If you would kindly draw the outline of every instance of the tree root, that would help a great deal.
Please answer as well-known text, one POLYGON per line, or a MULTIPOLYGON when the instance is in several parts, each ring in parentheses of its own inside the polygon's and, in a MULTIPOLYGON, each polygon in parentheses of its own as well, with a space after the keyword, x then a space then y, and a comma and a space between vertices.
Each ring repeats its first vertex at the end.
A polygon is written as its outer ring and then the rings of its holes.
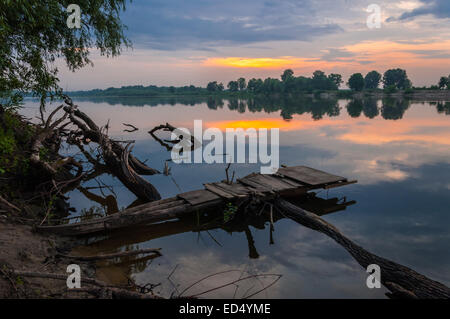
MULTIPOLYGON (((161 198, 160 194, 152 184, 138 175, 139 174, 148 175, 159 174, 159 171, 149 167, 130 154, 129 145, 124 148, 120 143, 113 141, 84 113, 77 108, 67 96, 64 102, 68 105, 63 108, 69 119, 79 130, 71 132, 71 137, 67 140, 73 142, 73 140, 82 138, 82 140, 93 142, 98 144, 105 164, 111 172, 115 176, 132 192, 140 199, 144 201, 153 201, 161 198)), ((90 158, 91 162, 94 159, 90 158)))

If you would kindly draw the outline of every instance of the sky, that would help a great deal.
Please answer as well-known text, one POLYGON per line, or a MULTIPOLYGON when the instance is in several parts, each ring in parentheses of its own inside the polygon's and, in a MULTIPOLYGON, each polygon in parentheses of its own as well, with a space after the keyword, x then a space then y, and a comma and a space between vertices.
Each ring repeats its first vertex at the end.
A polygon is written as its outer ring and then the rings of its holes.
POLYGON ((223 1, 203 0, 133 0, 121 16, 123 22, 128 28, 125 33, 133 43, 132 49, 124 50, 121 56, 116 58, 106 58, 93 49, 90 56, 94 64, 74 73, 67 70, 62 61, 58 61, 62 88, 69 90, 80 90, 128 85, 205 86, 210 81, 219 81, 225 84, 242 76, 247 79, 273 77, 279 78, 284 69, 291 68, 296 76, 311 76, 315 70, 342 74, 345 82, 351 74, 359 72, 364 75, 373 69, 382 73, 388 69, 400 67, 406 70, 415 87, 436 84, 441 76, 450 74, 450 0, 407 0, 403 1, 385 0, 234 0, 223 1), (377 4, 381 9, 381 28, 368 28, 367 21, 372 12, 367 11, 370 4, 377 4))

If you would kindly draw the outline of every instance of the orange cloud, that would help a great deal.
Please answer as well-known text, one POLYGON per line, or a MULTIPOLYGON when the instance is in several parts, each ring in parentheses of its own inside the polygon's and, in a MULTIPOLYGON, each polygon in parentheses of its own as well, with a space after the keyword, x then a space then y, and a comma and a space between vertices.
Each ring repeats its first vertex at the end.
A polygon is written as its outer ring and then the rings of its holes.
POLYGON ((204 65, 209 66, 229 67, 244 68, 277 68, 296 67, 300 67, 311 62, 310 60, 302 58, 289 57, 271 58, 256 58, 234 57, 225 57, 223 58, 210 58, 204 61, 204 65))
POLYGON ((343 47, 342 49, 347 51, 353 53, 356 58, 374 61, 376 65, 389 64, 387 65, 410 66, 435 66, 438 64, 450 65, 449 59, 445 57, 445 54, 450 54, 450 40, 441 41, 437 41, 424 43, 425 42, 402 43, 387 41, 366 41, 343 47), (437 54, 434 58, 433 52, 437 54))

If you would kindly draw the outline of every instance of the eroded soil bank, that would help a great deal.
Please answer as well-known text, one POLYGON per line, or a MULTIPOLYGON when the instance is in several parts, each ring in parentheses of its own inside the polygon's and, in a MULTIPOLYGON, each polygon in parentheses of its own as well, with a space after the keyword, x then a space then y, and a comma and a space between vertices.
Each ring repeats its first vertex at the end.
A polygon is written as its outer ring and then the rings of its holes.
MULTIPOLYGON (((70 294, 67 290, 66 281, 53 279, 41 278, 27 278, 13 274, 12 271, 21 271, 45 273, 60 274, 66 274, 67 266, 69 261, 57 257, 59 252, 67 251, 76 244, 76 240, 55 236, 36 233, 31 226, 11 221, 4 215, 0 215, 0 298, 85 298, 90 297, 88 294, 80 292, 70 294)), ((95 267, 87 263, 76 262, 81 265, 82 276, 95 277, 95 267)))

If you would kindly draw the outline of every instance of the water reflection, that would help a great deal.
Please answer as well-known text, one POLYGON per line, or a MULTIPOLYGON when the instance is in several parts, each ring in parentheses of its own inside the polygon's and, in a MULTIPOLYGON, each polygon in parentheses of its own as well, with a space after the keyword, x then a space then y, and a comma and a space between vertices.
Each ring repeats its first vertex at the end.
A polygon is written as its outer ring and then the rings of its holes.
MULTIPOLYGON (((84 255, 91 255, 115 253, 123 250, 138 249, 140 245, 163 238, 188 233, 196 233, 199 237, 204 236, 216 244, 218 250, 226 249, 221 241, 215 238, 212 232, 220 230, 230 235, 243 233, 242 240, 246 241, 247 253, 248 258, 255 260, 261 258, 257 246, 263 246, 262 240, 256 240, 253 234, 255 232, 268 232, 268 245, 276 245, 274 235, 278 222, 286 217, 276 211, 271 211, 265 204, 264 207, 255 208, 244 215, 240 214, 228 221, 224 217, 224 206, 210 211, 188 215, 176 220, 170 219, 164 222, 146 226, 120 230, 108 234, 107 238, 94 239, 88 238, 89 244, 76 248, 73 253, 84 255)), ((158 256, 153 256, 136 259, 132 257, 122 257, 112 263, 105 261, 98 262, 97 276, 115 285, 123 285, 127 284, 132 275, 138 275, 148 269, 158 256)), ((325 199, 318 197, 313 192, 306 196, 296 199, 296 204, 321 216, 344 210, 349 206, 356 203, 353 201, 348 201, 344 198, 333 198, 325 199)), ((166 292, 171 291, 170 281, 159 279, 160 281, 150 283, 158 285, 159 289, 166 292)), ((241 289, 245 288, 247 293, 252 293, 252 287, 244 287, 255 283, 254 280, 261 278, 251 278, 255 279, 246 283, 240 283, 241 289)), ((184 278, 180 285, 184 287, 195 281, 197 277, 184 278)), ((209 297, 219 296, 224 291, 210 292, 209 297)), ((211 269, 209 273, 205 273, 204 276, 214 274, 215 270, 211 269)), ((140 285, 146 284, 140 281, 140 285)), ((230 272, 231 277, 235 275, 230 272)), ((255 273, 253 275, 264 275, 255 273)), ((163 249, 162 254, 166 254, 163 249)))
MULTIPOLYGON (((77 101, 84 101, 98 103, 107 103, 111 105, 122 105, 135 107, 169 105, 173 106, 178 105, 193 106, 205 103, 210 110, 217 110, 226 107, 231 111, 236 111, 239 113, 249 112, 254 113, 262 112, 269 113, 279 112, 282 118, 286 120, 291 120, 294 115, 311 114, 311 118, 315 120, 321 120, 324 116, 335 117, 340 116, 342 107, 338 103, 339 100, 335 98, 317 98, 306 96, 286 95, 288 96, 269 96, 262 95, 258 96, 246 98, 231 97, 223 98, 219 96, 200 97, 194 96, 166 97, 157 97, 153 98, 143 97, 92 97, 76 98, 77 101)), ((371 119, 375 118, 381 114, 382 118, 386 120, 396 120, 401 119, 412 103, 410 99, 394 97, 386 97, 380 100, 370 97, 365 98, 357 98, 349 100, 346 106, 347 113, 353 118, 359 118, 362 114, 367 118, 371 119)), ((437 102, 429 102, 430 105, 435 105, 437 113, 450 114, 450 102, 444 101, 437 102)))
MULTIPOLYGON (((323 199, 346 196, 358 202, 342 212, 323 216, 350 238, 371 252, 408 266, 429 277, 450 286, 450 210, 450 101, 422 102, 389 98, 377 100, 364 97, 359 100, 316 99, 309 97, 235 99, 180 97, 152 99, 118 98, 76 101, 97 123, 106 123, 110 118, 110 132, 115 139, 136 140, 135 154, 162 172, 170 155, 146 133, 157 125, 166 123, 191 129, 194 119, 202 119, 205 127, 280 127, 280 163, 288 165, 306 165, 358 180, 358 184, 318 194, 323 199), (135 125, 140 130, 132 133, 123 133, 123 122, 135 125)), ((271 235, 268 223, 262 230, 255 221, 230 232, 222 227, 199 231, 194 219, 177 223, 169 222, 138 232, 130 231, 91 245, 88 249, 108 249, 112 252, 137 245, 141 248, 162 247, 164 255, 133 267, 133 260, 125 267, 108 264, 101 268, 114 281, 122 273, 122 280, 131 275, 140 284, 166 282, 160 288, 162 294, 169 295, 174 289, 166 279, 177 266, 171 281, 185 286, 211 273, 233 269, 245 270, 255 273, 275 273, 284 275, 278 283, 259 297, 309 298, 313 297, 340 298, 383 298, 383 291, 366 289, 366 273, 340 246, 322 235, 284 219, 279 219, 271 235)), ((174 196, 178 193, 203 188, 203 183, 223 180, 225 165, 186 164, 171 166, 171 176, 157 175, 148 177, 164 197, 174 196)), ((69 194, 71 204, 80 212, 95 205, 103 212, 128 207, 136 198, 109 175, 101 175, 102 184, 114 185, 114 193, 106 188, 102 193, 94 179, 83 185, 84 189, 103 198, 96 201, 88 200, 82 190, 75 190, 69 194), (117 203, 109 204, 107 197, 115 194, 117 203)), ((259 165, 237 164, 232 166, 238 178, 259 170, 259 165)), ((30 118, 37 114, 38 104, 29 102, 24 112, 30 118)), ((216 292, 216 297, 231 297, 234 291, 216 292)), ((218 281, 206 283, 202 289, 216 286, 218 281)))

